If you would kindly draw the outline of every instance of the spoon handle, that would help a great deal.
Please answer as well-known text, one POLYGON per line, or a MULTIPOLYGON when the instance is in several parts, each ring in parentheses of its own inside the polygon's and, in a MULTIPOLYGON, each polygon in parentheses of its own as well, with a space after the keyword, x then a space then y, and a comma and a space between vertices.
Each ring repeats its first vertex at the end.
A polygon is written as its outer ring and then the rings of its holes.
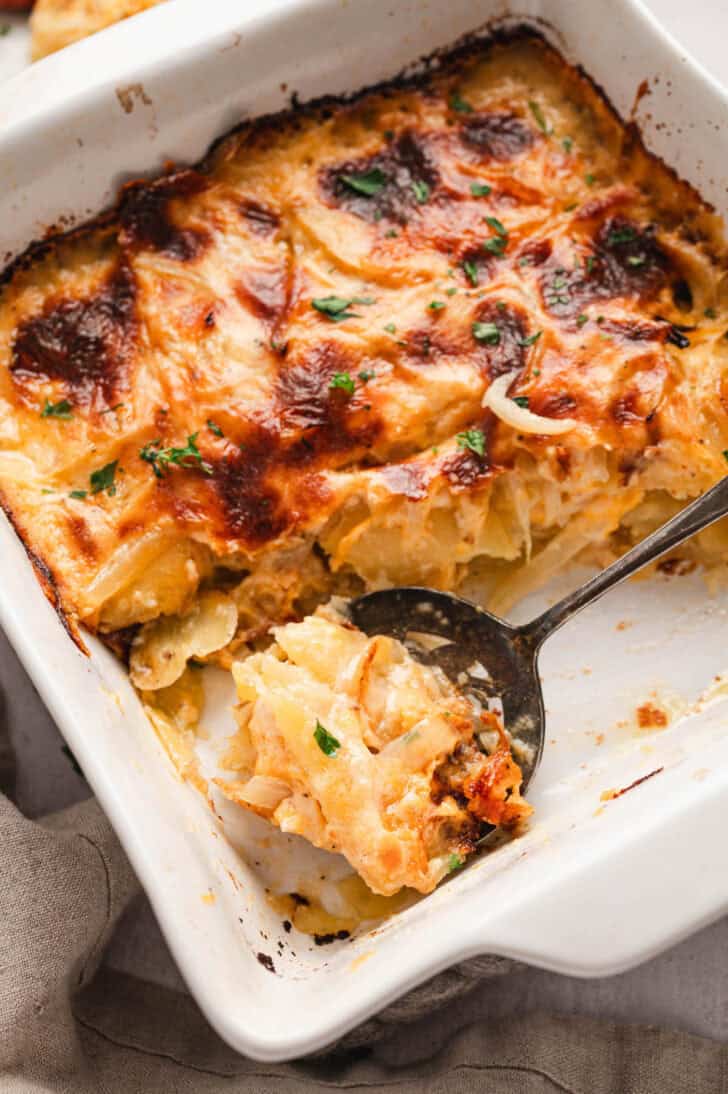
POLYGON ((728 514, 728 476, 721 481, 613 563, 538 617, 521 627, 518 632, 520 638, 537 650, 546 638, 577 612, 595 601, 614 586, 684 541, 728 514))

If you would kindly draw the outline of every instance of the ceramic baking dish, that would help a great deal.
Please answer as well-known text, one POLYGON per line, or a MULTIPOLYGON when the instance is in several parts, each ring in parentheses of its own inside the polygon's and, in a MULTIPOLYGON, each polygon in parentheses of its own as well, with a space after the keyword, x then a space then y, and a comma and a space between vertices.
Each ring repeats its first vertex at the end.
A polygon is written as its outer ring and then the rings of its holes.
MULTIPOLYGON (((542 658, 548 720, 546 757, 530 792, 537 819, 526 836, 475 862, 430 896, 370 933, 320 949, 305 936, 286 936, 266 898, 256 861, 274 856, 265 831, 235 829, 231 815, 222 817, 231 842, 203 799, 175 775, 118 663, 93 639, 88 659, 70 641, 38 586, 20 543, 5 520, 0 522, 0 620, 118 832, 151 900, 183 976, 213 1026, 235 1048, 258 1059, 284 1059, 318 1050, 413 986, 455 962, 490 951, 567 973, 594 977, 616 972, 645 959, 718 916, 728 905, 728 703, 721 696, 727 595, 710 596, 701 577, 655 578, 616 592, 559 632, 542 658), (668 729, 638 730, 634 711, 646 701, 656 702, 672 716, 668 729), (604 802, 603 791, 628 787, 648 776, 628 793, 604 802)), ((294 90, 304 100, 326 92, 345 93, 395 74, 421 57, 498 18, 534 21, 568 58, 582 63, 626 116, 639 98, 638 118, 648 144, 725 211, 726 95, 665 34, 636 0, 534 0, 511 4, 491 0, 390 0, 289 2, 207 3, 203 20, 197 0, 177 0, 90 39, 23 72, 0 90, 0 221, 7 260, 49 228, 84 218, 108 205, 121 181, 172 161, 195 161, 214 138, 242 118, 285 108, 294 90), (636 96, 646 78, 650 94, 636 96)), ((213 679, 205 720, 224 727, 230 698, 213 679)), ((292 871, 315 868, 310 851, 291 842, 282 847, 292 871)), ((545 603, 543 596, 519 607, 523 618, 545 603)))

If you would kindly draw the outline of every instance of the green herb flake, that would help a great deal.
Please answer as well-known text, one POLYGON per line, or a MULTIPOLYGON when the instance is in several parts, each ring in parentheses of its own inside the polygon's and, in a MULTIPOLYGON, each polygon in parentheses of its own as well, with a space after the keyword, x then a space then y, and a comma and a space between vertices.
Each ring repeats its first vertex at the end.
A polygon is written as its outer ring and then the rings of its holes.
POLYGON ((384 331, 392 335, 396 333, 397 329, 394 323, 390 322, 383 327, 384 331))
POLYGON ((516 396, 511 399, 519 407, 524 409, 528 409, 529 405, 529 398, 526 396, 516 396))
POLYGON ((41 418, 54 418, 60 420, 70 420, 72 417, 72 407, 69 401, 65 399, 55 404, 51 403, 47 398, 40 414, 41 418))
POLYGON ((203 458, 197 446, 197 440, 198 432, 188 436, 186 446, 161 447, 161 441, 157 439, 147 443, 140 451, 139 455, 142 460, 150 464, 155 475, 158 479, 162 479, 172 465, 189 468, 196 467, 207 475, 213 475, 213 469, 203 458))
POLYGON ((542 330, 538 330, 533 334, 525 338, 519 339, 518 343, 520 346, 527 347, 532 346, 540 338, 542 334, 542 330))
POLYGON ((432 300, 428 306, 428 310, 438 311, 446 307, 445 302, 437 300, 432 300))
POLYGON ((645 255, 631 255, 627 257, 627 262, 629 266, 636 267, 640 267, 645 264, 647 260, 645 255))
POLYGON ((573 142, 572 138, 568 136, 562 139, 562 146, 565 152, 570 153, 573 148, 573 142))
POLYGON ((430 195, 430 187, 426 182, 419 180, 414 180, 412 183, 412 190, 416 200, 419 204, 423 204, 427 202, 430 195))
POLYGON ((108 414, 113 413, 124 407, 125 404, 123 402, 119 402, 113 406, 108 408, 105 410, 100 412, 102 416, 108 414))
POLYGON ((462 267, 464 272, 471 285, 475 287, 479 282, 478 266, 475 262, 468 260, 463 260, 462 267))
POLYGON ((593 186, 596 180, 594 175, 591 173, 587 173, 584 177, 585 183, 589 186, 593 186))
POLYGON ((329 389, 334 390, 341 390, 350 396, 354 394, 355 384, 353 380, 348 372, 335 372, 329 384, 329 389))
POLYGON ((207 419, 206 425, 211 432, 216 436, 220 438, 224 436, 223 430, 211 419, 207 419))
POLYGON ((471 328, 474 338, 479 342, 489 345, 498 345, 500 341, 500 333, 495 323, 491 322, 482 322, 474 321, 471 328))
POLYGON ((507 239, 508 235, 507 230, 499 219, 493 216, 488 216, 484 218, 486 222, 497 234, 497 235, 507 239))
POLYGON ((465 859, 455 853, 451 853, 448 859, 448 873, 451 873, 461 868, 465 863, 465 859))
POLYGON ((69 497, 75 499, 82 499, 86 498, 87 494, 87 490, 74 490, 69 493, 69 497))
POLYGON ((333 757, 337 752, 341 746, 340 742, 331 734, 327 730, 317 718, 315 729, 313 735, 316 742, 321 750, 326 756, 333 757))
POLYGON ((0 37, 6 37, 10 32, 11 28, 10 24, 2 24, 0 27, 0 37))
POLYGON ((612 247, 620 244, 632 242, 637 238, 636 233, 633 229, 629 228, 615 230, 609 233, 606 241, 608 246, 612 247))
POLYGON ((347 318, 356 317, 355 313, 348 310, 353 302, 352 298, 344 298, 332 295, 326 297, 314 298, 311 302, 311 306, 320 313, 329 319, 334 322, 339 322, 347 318))
POLYGON ((398 238, 398 231, 393 228, 389 228, 385 234, 385 238, 398 238))
POLYGON ((470 186, 471 194, 476 197, 485 197, 491 194, 492 188, 489 184, 473 182, 470 186))
POLYGON ((576 324, 578 328, 583 327, 588 321, 588 315, 582 313, 582 314, 578 315, 576 319, 576 324))
POLYGON ((353 191, 366 197, 373 197, 380 193, 388 181, 387 177, 380 168, 374 168, 366 172, 359 174, 351 174, 339 176, 340 180, 353 191))
POLYGON ((550 135, 553 131, 547 122, 540 106, 535 100, 529 100, 528 105, 535 120, 540 130, 546 135, 550 135))
POLYGON ((574 201, 564 206, 564 211, 569 212, 574 211, 578 206, 578 202, 574 201))
POLYGON ((586 258, 585 263, 585 269, 587 274, 591 274, 594 267, 595 261, 595 257, 591 255, 586 258))
POLYGON ((483 242, 483 248, 487 251, 499 257, 503 255, 508 240, 501 236, 495 236, 483 242))
POLYGON ((454 91, 449 98, 449 108, 456 112, 469 114, 473 112, 473 108, 471 104, 462 98, 458 91, 454 91))
POLYGON ((358 373, 358 377, 361 382, 365 384, 369 382, 371 379, 375 378, 376 374, 374 370, 363 370, 358 373))
POLYGON ((456 439, 458 447, 465 450, 469 450, 476 454, 482 458, 485 454, 485 435, 481 429, 470 429, 457 434, 456 439))
POLYGON ((541 374, 541 370, 537 368, 533 369, 533 376, 538 378, 541 374))
POLYGON ((722 454, 727 463, 728 461, 728 449, 722 451, 722 454))
POLYGON ((712 307, 709 307, 704 310, 704 317, 711 319, 717 319, 717 313, 716 309, 712 307))
POLYGON ((118 464, 118 460, 114 460, 90 474, 90 493, 94 495, 105 491, 109 497, 114 496, 116 492, 115 480, 115 476, 118 464))
POLYGON ((456 294, 458 290, 456 286, 451 286, 445 289, 445 294, 448 296, 452 296, 456 294))

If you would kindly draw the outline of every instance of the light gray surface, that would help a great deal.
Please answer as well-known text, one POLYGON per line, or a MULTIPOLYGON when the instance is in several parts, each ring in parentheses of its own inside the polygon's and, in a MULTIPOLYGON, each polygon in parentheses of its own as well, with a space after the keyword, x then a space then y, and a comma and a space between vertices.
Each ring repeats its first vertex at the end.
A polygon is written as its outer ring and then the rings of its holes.
MULTIPOLYGON (((425 1019, 412 1027, 407 1041, 413 1059, 433 1053, 433 1041, 444 1041, 452 1030, 466 1022, 517 1013, 533 1008, 671 1026, 705 1036, 728 1041, 728 918, 686 941, 668 953, 631 972, 601 981, 582 981, 531 969, 480 987, 469 997, 451 1005, 435 1020, 425 1019)), ((19 761, 18 804, 29 816, 41 815, 86 797, 89 791, 62 750, 62 740, 29 681, 4 639, 0 634, 0 685, 8 697, 9 719, 19 761)), ((649 5, 665 24, 720 80, 728 81, 725 43, 728 38, 728 0, 649 0, 649 5)), ((128 912, 106 958, 114 967, 175 987, 182 984, 148 905, 144 900, 128 912)))

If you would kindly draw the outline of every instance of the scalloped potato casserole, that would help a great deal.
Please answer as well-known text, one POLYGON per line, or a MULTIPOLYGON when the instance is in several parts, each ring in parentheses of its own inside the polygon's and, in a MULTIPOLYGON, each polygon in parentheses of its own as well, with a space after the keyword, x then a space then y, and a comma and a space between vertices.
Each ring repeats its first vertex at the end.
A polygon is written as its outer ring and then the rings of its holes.
MULTIPOLYGON (((243 125, 216 145, 200 166, 125 186, 117 207, 93 222, 34 246, 5 272, 0 301, 0 495, 48 593, 74 634, 79 623, 103 637, 124 659, 158 726, 175 727, 175 758, 184 769, 200 703, 193 665, 212 662, 233 671, 241 706, 221 790, 234 801, 325 848, 342 851, 373 889, 386 894, 406 885, 427 892, 475 846, 482 823, 515 824, 530 812, 519 796, 520 772, 499 726, 495 746, 482 748, 483 725, 453 688, 391 639, 367 638, 323 605, 332 598, 399 583, 455 589, 467 578, 497 613, 577 558, 604 563, 723 476, 728 446, 726 251, 719 220, 690 187, 650 154, 589 81, 535 35, 522 33, 461 49, 415 75, 341 101, 328 100, 243 125)), ((728 542, 719 524, 689 548, 698 562, 724 561, 728 542)))

